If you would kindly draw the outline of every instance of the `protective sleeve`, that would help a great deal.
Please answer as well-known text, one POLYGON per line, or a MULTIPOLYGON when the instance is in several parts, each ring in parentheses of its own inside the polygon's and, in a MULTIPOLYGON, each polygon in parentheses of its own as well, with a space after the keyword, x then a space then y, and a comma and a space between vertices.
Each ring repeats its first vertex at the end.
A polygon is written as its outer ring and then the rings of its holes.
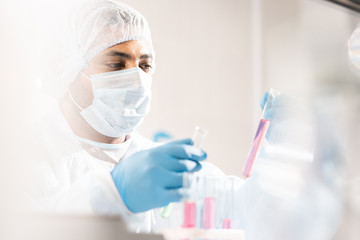
POLYGON ((116 188, 111 176, 110 171, 106 171, 105 169, 89 171, 73 180, 66 177, 67 174, 63 171, 55 170, 50 167, 48 163, 43 163, 41 167, 37 165, 36 169, 37 179, 41 183, 36 183, 38 191, 28 194, 32 204, 32 211, 49 213, 97 215, 105 215, 109 216, 114 215, 121 216, 127 224, 130 230, 140 232, 150 232, 151 212, 145 212, 135 214, 129 211, 123 202, 121 197, 116 188))
MULTIPOLYGON (((58 106, 57 101, 44 95, 39 102, 44 105, 44 114, 35 121, 33 128, 33 141, 30 143, 34 152, 28 159, 27 163, 28 167, 29 179, 24 182, 25 187, 24 191, 27 205, 25 211, 48 213, 99 215, 114 215, 121 216, 128 225, 130 229, 140 232, 148 232, 149 228, 151 212, 147 212, 136 214, 131 213, 124 204, 113 182, 110 173, 114 165, 94 158, 81 148, 81 146, 76 138, 58 106)), ((132 143, 131 152, 128 148, 127 154, 131 154, 135 151, 141 150, 145 147, 151 147, 151 142, 142 137, 138 134, 134 134, 132 143)))

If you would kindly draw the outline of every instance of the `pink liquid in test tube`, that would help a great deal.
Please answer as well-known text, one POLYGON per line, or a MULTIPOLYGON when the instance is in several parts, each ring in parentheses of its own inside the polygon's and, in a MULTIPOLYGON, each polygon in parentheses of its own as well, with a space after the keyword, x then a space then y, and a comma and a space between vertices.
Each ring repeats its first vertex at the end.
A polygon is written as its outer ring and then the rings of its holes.
POLYGON ((185 228, 194 228, 196 224, 196 207, 195 202, 185 202, 184 205, 184 222, 182 227, 185 228))
POLYGON ((232 229, 232 227, 233 223, 231 219, 223 219, 222 228, 225 229, 232 229))
POLYGON ((261 119, 252 145, 251 150, 248 156, 247 162, 245 168, 243 172, 243 175, 247 178, 251 176, 253 166, 256 159, 261 148, 262 143, 266 135, 270 122, 269 120, 261 119))
POLYGON ((211 197, 204 199, 203 216, 203 228, 209 229, 215 227, 215 198, 211 197))

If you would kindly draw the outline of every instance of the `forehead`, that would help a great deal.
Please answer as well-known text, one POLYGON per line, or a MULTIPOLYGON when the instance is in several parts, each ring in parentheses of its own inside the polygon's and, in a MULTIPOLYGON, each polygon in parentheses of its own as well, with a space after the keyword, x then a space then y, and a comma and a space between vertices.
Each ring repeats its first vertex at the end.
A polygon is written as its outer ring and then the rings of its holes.
POLYGON ((113 46, 108 48, 103 51, 97 56, 94 58, 101 57, 112 56, 112 53, 117 52, 125 53, 132 56, 134 58, 139 58, 143 55, 151 55, 151 51, 149 46, 145 41, 141 40, 131 40, 113 46))

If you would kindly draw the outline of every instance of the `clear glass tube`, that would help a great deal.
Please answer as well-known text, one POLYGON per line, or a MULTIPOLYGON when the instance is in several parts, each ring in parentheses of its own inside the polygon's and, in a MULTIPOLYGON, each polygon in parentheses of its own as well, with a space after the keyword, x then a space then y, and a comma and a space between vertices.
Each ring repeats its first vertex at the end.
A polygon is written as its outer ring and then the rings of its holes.
POLYGON ((183 198, 184 211, 183 216, 183 223, 182 227, 185 228, 192 228, 196 227, 197 220, 198 214, 197 201, 198 197, 197 195, 198 181, 198 177, 196 174, 190 173, 184 173, 183 176, 183 188, 187 190, 183 198))
POLYGON ((194 131, 192 139, 193 141, 193 146, 198 147, 200 147, 201 144, 205 138, 207 136, 208 132, 206 129, 202 128, 201 128, 198 126, 196 126, 194 131))
MULTIPOLYGON (((183 188, 187 190, 187 194, 184 198, 184 214, 183 219, 184 217, 183 226, 181 227, 188 228, 192 228, 196 227, 197 219, 199 212, 197 206, 197 196, 198 178, 195 173, 183 173, 183 188)), ((192 139, 194 147, 199 147, 205 138, 208 132, 207 130, 196 126, 194 132, 192 139)))
POLYGON ((243 174, 246 178, 250 177, 252 172, 253 166, 256 160, 261 148, 263 140, 264 140, 267 132, 270 125, 270 120, 266 119, 265 114, 268 107, 271 107, 273 98, 280 93, 272 89, 270 89, 268 98, 263 109, 261 118, 255 135, 250 152, 249 153, 246 164, 244 169, 243 174))
POLYGON ((209 196, 204 199, 203 212, 203 228, 210 229, 215 228, 215 204, 216 202, 215 197, 213 197, 209 196))
POLYGON ((233 228, 234 214, 234 178, 230 176, 224 179, 223 185, 223 189, 225 189, 225 196, 223 210, 224 215, 222 223, 222 228, 225 229, 231 229, 233 228))
POLYGON ((202 184, 201 186, 206 189, 205 190, 203 204, 202 226, 202 227, 206 229, 210 229, 215 228, 216 209, 216 205, 217 203, 216 198, 218 197, 218 193, 222 191, 223 188, 222 179, 223 178, 208 176, 204 177, 202 177, 202 184))

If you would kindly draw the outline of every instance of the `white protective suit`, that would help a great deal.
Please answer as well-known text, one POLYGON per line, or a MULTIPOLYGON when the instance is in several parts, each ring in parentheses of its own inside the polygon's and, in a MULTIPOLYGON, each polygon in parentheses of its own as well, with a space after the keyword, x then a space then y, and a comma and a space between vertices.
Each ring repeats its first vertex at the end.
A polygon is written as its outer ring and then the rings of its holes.
MULTIPOLYGON (((32 168, 36 180, 35 185, 30 194, 35 208, 42 212, 76 214, 118 215, 124 218, 131 230, 139 232, 149 232, 157 229, 180 227, 182 223, 182 203, 176 204, 169 218, 161 218, 161 209, 154 209, 146 212, 134 214, 126 208, 110 174, 116 163, 98 159, 93 154, 103 157, 103 152, 93 147, 88 148, 80 142, 74 134, 63 116, 57 103, 53 99, 50 107, 51 112, 44 117, 40 127, 43 129, 35 134, 42 139, 38 142, 41 149, 41 160, 36 160, 32 168)), ((160 145, 145 138, 136 132, 124 143, 123 156, 117 160, 115 155, 107 154, 118 161, 138 151, 145 150, 160 145)), ((221 177, 225 176, 220 169, 208 162, 202 162, 203 168, 199 171, 199 176, 203 175, 221 177)), ((218 208, 217 213, 217 225, 221 227, 221 221, 223 209, 218 208)), ((235 187, 239 189, 242 184, 241 178, 236 178, 235 187)), ((218 202, 218 206, 225 204, 218 202)))

